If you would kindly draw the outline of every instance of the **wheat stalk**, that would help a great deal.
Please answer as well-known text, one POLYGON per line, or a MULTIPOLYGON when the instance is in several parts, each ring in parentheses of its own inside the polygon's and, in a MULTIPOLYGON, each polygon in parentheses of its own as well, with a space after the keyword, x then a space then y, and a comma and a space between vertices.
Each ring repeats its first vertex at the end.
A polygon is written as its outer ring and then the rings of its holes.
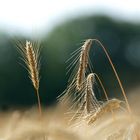
POLYGON ((23 61, 25 62, 29 75, 29 76, 36 91, 37 98, 38 102, 38 108, 40 116, 42 115, 41 102, 40 103, 39 88, 39 71, 40 65, 39 61, 40 63, 39 58, 39 49, 35 48, 33 47, 35 47, 30 41, 26 41, 26 44, 24 46, 22 45, 19 46, 19 48, 21 52, 23 57, 23 61))
MULTIPOLYGON (((127 98, 126 93, 124 89, 121 81, 111 59, 106 49, 100 41, 96 39, 87 39, 82 47, 82 49, 80 57, 80 63, 77 75, 76 85, 78 90, 80 89, 81 85, 82 82, 85 77, 85 71, 87 67, 88 63, 88 55, 92 42, 97 42, 101 48, 102 48, 105 53, 105 54, 107 57, 111 66, 116 77, 120 87, 126 103, 127 107, 129 113, 131 114, 131 112, 132 112, 127 98)), ((106 97, 107 99, 107 96, 106 97)))
MULTIPOLYGON (((124 90, 121 82, 115 68, 109 55, 107 51, 103 45, 96 39, 89 39, 85 41, 85 42, 81 48, 82 49, 78 49, 78 50, 76 53, 80 50, 79 63, 75 66, 78 68, 76 74, 72 80, 72 81, 68 87, 63 94, 65 94, 60 98, 64 101, 71 99, 71 98, 74 94, 76 96, 73 101, 72 104, 76 105, 78 108, 77 112, 74 114, 90 114, 90 112, 91 110, 96 112, 95 113, 100 115, 95 115, 96 116, 100 116, 101 112, 104 112, 105 109, 102 110, 104 111, 99 111, 99 113, 97 113, 95 110, 100 108, 100 104, 96 98, 92 87, 92 84, 94 84, 94 82, 90 82, 94 79, 95 82, 95 78, 96 76, 102 88, 106 98, 108 103, 110 103, 110 101, 107 94, 102 82, 99 77, 96 73, 92 74, 94 73, 88 75, 87 80, 86 77, 86 72, 89 65, 90 68, 89 57, 89 51, 91 47, 93 41, 98 43, 100 46, 104 51, 107 57, 114 72, 119 84, 123 94, 127 107, 128 111, 131 112, 131 111, 127 98, 126 94, 124 90), (75 89, 76 87, 76 91, 75 89), (72 93, 73 95, 71 95, 72 93), (80 112, 82 113, 79 113, 80 112)), ((111 109, 110 107, 110 111, 113 113, 113 108, 111 109)), ((77 62, 77 56, 74 63, 77 62)), ((74 76, 74 73, 73 74, 74 76)), ((115 117, 114 118, 115 120, 115 117)))

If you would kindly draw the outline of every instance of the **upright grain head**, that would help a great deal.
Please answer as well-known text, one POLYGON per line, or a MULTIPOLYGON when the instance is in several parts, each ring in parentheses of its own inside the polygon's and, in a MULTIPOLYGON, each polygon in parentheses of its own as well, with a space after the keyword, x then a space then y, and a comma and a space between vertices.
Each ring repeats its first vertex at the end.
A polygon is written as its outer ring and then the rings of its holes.
POLYGON ((39 63, 38 59, 38 55, 34 48, 33 47, 32 43, 28 41, 26 41, 25 54, 26 58, 26 62, 28 69, 28 70, 30 77, 31 80, 35 89, 38 90, 39 86, 39 66, 38 61, 39 63))
POLYGON ((17 46, 19 46, 18 48, 20 51, 23 57, 23 61, 25 62, 27 70, 28 70, 29 76, 36 91, 37 98, 38 102, 38 107, 40 115, 41 117, 42 115, 41 106, 39 94, 39 64, 40 66, 39 61, 40 63, 39 58, 39 48, 34 48, 38 46, 35 46, 35 44, 31 43, 30 41, 26 41, 26 44, 22 45, 24 44, 20 44, 17 46))

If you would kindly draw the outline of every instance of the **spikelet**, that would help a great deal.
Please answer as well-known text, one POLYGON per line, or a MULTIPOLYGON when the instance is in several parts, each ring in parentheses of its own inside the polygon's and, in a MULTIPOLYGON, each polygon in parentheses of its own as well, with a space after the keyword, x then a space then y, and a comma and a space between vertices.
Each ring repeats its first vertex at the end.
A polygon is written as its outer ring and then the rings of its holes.
POLYGON ((85 41, 84 45, 83 45, 81 50, 79 62, 79 66, 76 78, 76 86, 77 90, 80 90, 82 88, 82 84, 85 79, 85 72, 88 65, 88 60, 89 56, 88 58, 89 53, 88 55, 92 42, 92 41, 93 40, 89 39, 85 41))

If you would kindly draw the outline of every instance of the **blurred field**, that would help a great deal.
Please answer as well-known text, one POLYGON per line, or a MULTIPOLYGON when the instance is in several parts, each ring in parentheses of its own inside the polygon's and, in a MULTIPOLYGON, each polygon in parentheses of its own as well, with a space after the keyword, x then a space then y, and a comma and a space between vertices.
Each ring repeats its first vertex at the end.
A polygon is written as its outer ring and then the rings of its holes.
POLYGON ((77 125, 68 125, 68 122, 69 118, 64 114, 66 110, 66 107, 64 108, 57 106, 50 108, 44 108, 42 118, 39 118, 38 110, 34 107, 30 109, 22 110, 24 111, 18 110, 12 110, 8 112, 1 112, 0 115, 0 139, 3 140, 95 140, 131 140, 139 140, 140 138, 140 119, 139 104, 140 106, 139 99, 140 97, 139 92, 140 92, 139 88, 132 91, 133 95, 129 96, 129 100, 132 108, 133 114, 133 121, 131 120, 129 115, 125 112, 121 110, 116 112, 115 114, 117 119, 113 120, 112 114, 106 114, 100 118, 97 122, 90 126, 87 125, 86 122, 82 121, 77 125))

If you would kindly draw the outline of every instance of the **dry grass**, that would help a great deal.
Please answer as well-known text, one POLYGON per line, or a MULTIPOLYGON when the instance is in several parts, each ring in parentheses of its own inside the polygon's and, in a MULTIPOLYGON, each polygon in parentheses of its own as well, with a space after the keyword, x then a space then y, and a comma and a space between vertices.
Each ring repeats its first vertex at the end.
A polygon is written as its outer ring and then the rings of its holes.
POLYGON ((139 133, 140 127, 139 122, 139 118, 135 117, 134 122, 131 122, 130 119, 127 114, 121 113, 116 113, 117 117, 115 121, 111 118, 109 113, 103 116, 100 120, 96 120, 96 124, 95 122, 94 125, 87 125, 87 122, 83 120, 78 124, 80 125, 73 126, 69 126, 68 123, 68 118, 67 120, 64 114, 63 108, 57 108, 59 107, 52 109, 43 112, 42 123, 38 118, 38 112, 37 110, 33 108, 28 110, 29 111, 21 112, 17 111, 4 114, 0 114, 2 116, 3 116, 0 120, 0 139, 3 140, 130 140, 139 140, 139 138, 136 139, 135 132, 136 131, 138 137, 140 136, 139 133))

